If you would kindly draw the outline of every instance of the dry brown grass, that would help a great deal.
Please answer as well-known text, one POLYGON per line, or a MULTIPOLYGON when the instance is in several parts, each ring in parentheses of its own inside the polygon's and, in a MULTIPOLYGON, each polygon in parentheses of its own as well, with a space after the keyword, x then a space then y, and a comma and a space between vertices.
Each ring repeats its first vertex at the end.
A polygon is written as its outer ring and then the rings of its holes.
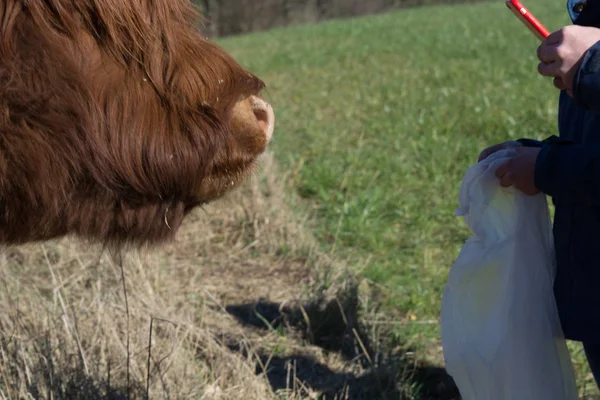
POLYGON ((343 265, 318 252, 302 220, 287 208, 281 177, 268 156, 260 173, 230 197, 192 215, 174 243, 160 250, 120 255, 103 254, 100 248, 68 239, 4 250, 0 262, 0 354, 0 399, 123 399, 127 398, 176 399, 239 399, 252 400, 312 398, 323 392, 326 398, 379 398, 387 393, 398 399, 397 380, 373 360, 375 352, 357 320, 361 301, 357 287, 343 265))

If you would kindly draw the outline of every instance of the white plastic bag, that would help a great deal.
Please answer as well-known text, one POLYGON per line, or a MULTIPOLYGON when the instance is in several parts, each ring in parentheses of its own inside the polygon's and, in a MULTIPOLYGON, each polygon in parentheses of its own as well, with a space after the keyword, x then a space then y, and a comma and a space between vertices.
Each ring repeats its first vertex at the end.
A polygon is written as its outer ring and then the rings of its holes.
POLYGON ((502 188, 495 176, 496 169, 515 154, 516 150, 504 150, 469 168, 460 189, 457 216, 462 216, 473 233, 473 237, 466 242, 452 268, 442 297, 441 318, 441 334, 447 372, 451 375, 465 400, 577 400, 577 391, 573 368, 567 346, 561 329, 552 289, 555 273, 555 266, 551 222, 546 198, 543 194, 528 196, 513 188, 502 188))

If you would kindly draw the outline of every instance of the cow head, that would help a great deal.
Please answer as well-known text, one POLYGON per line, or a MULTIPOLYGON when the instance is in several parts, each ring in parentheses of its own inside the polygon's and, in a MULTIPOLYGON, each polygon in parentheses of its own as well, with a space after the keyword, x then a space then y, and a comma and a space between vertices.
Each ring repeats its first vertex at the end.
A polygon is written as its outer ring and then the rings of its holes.
POLYGON ((172 238, 188 211, 217 199, 244 180, 250 174, 273 135, 274 112, 261 96, 264 83, 243 68, 223 50, 203 37, 197 27, 197 16, 188 0, 4 0, 0 7, 0 242, 8 244, 45 240, 70 234, 111 245, 154 244, 172 238))

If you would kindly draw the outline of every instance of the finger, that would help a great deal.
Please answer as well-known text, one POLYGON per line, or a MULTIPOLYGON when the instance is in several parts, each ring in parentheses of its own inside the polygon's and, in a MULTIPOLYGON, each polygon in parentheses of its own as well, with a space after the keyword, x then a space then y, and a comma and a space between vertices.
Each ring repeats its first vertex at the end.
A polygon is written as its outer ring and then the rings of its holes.
POLYGON ((509 172, 507 172, 500 180, 500 185, 503 187, 509 187, 513 185, 515 181, 513 173, 509 172))
POLYGON ((496 177, 501 179, 502 178, 506 175, 509 169, 510 160, 509 160, 497 168, 495 173, 496 177))
POLYGON ((538 47, 537 54, 539 60, 543 63, 550 63, 560 59, 558 52, 558 47, 554 45, 545 45, 543 44, 538 47))
POLYGON ((502 149, 502 145, 500 144, 498 144, 487 148, 481 152, 480 156, 478 161, 482 161, 496 152, 502 149))
POLYGON ((495 152, 494 147, 490 147, 482 151, 480 155, 479 154, 478 162, 480 162, 484 160, 488 157, 495 152))
POLYGON ((482 161, 483 160, 489 156, 489 149, 485 149, 479 154, 478 158, 478 162, 482 161))
POLYGON ((551 77, 555 77, 558 75, 559 67, 559 62, 555 61, 554 62, 548 63, 543 63, 543 62, 538 64, 538 73, 544 76, 551 77))
POLYGON ((548 46, 557 45, 563 42, 564 38, 564 28, 562 28, 550 33, 544 40, 541 45, 544 46, 548 46))
POLYGON ((567 90, 568 88, 561 77, 555 77, 553 81, 554 86, 560 90, 567 90))

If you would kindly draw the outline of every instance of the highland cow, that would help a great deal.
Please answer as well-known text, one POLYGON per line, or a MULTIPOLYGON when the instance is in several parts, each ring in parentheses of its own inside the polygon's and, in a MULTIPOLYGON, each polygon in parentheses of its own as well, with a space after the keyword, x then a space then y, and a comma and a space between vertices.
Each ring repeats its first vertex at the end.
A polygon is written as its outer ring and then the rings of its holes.
POLYGON ((41 241, 71 235, 112 246, 158 244, 173 237, 185 217, 192 209, 217 199, 244 180, 252 171, 271 138, 274 122, 273 110, 262 98, 263 82, 245 69, 220 47, 203 37, 198 27, 199 15, 187 0, 0 0, 0 243, 9 245, 41 241))

